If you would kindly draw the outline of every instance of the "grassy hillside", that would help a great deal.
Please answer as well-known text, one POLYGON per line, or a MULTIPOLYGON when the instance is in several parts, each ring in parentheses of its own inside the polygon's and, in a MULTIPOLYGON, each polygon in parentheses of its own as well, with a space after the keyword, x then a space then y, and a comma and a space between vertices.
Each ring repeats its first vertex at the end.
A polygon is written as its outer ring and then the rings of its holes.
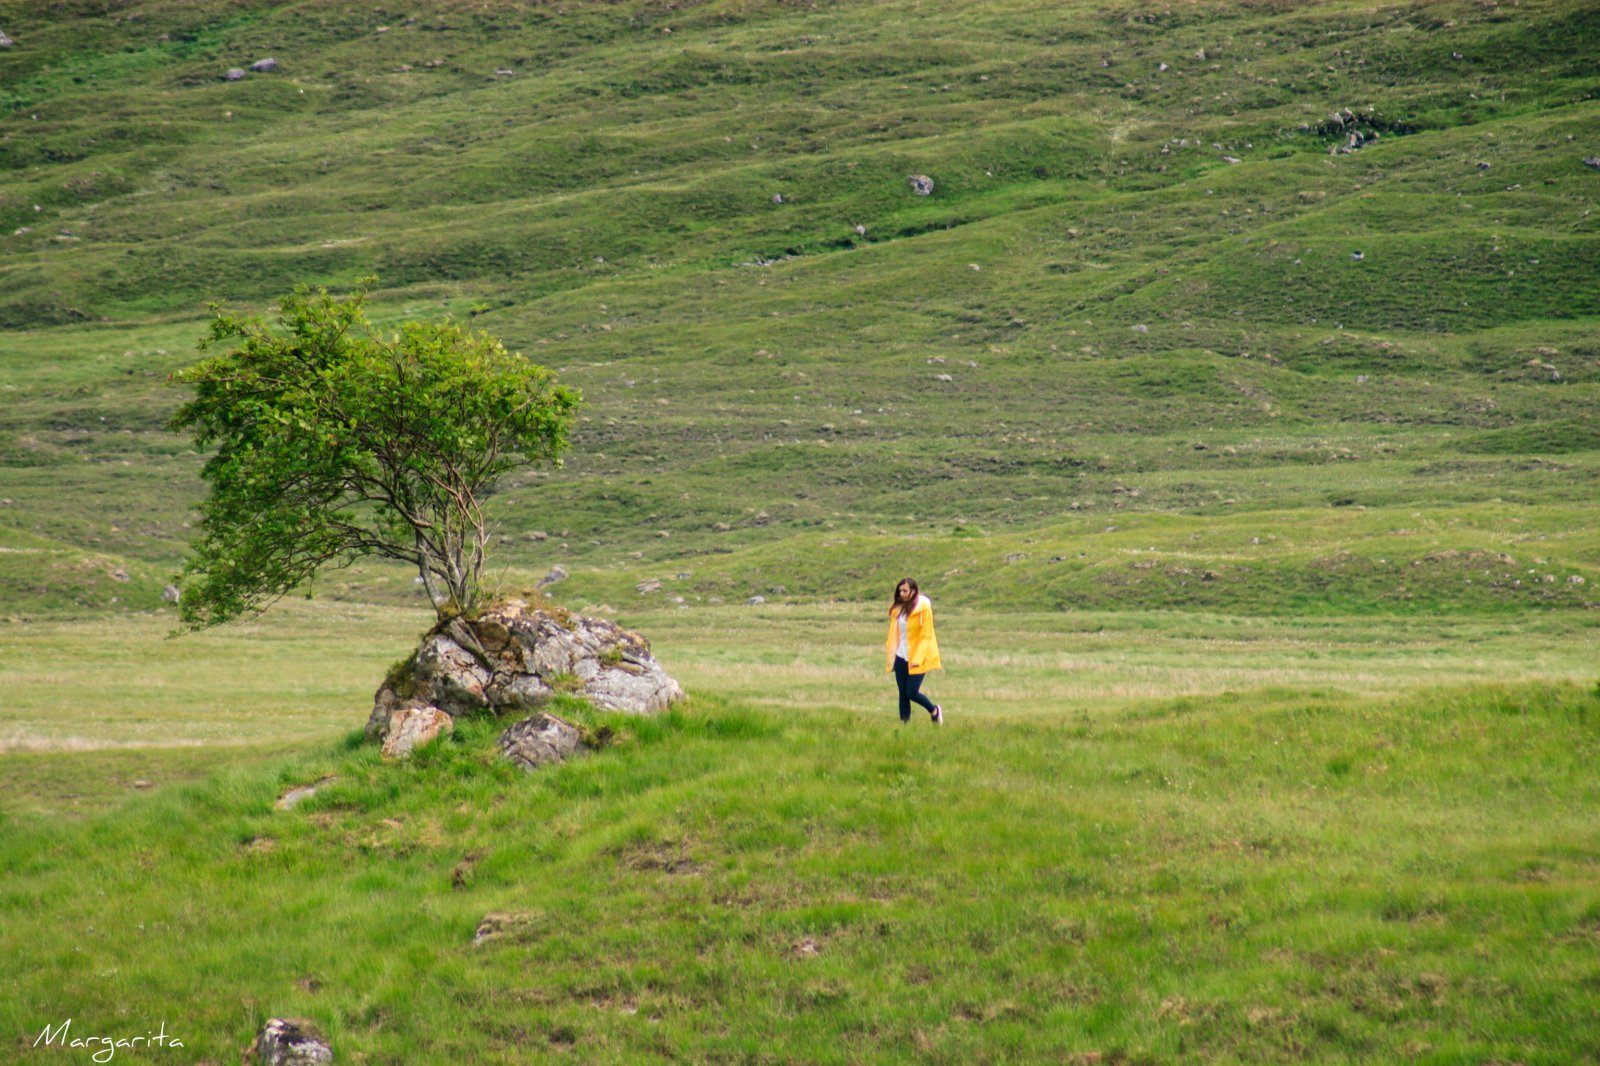
MULTIPOLYGON (((972 603, 1159 605, 1174 597, 1213 609, 1302 610, 1326 596, 1339 610, 1504 609, 1593 603, 1595 546, 1572 532, 1594 526, 1600 175, 1580 162, 1597 151, 1596 13, 1584 3, 1197 6, 715 3, 439 4, 404 13, 329 4, 0 5, 0 24, 18 43, 0 54, 0 325, 5 327, 0 455, 6 474, 1 571, 10 611, 149 607, 180 556, 197 461, 163 424, 177 400, 163 377, 193 358, 207 299, 262 307, 301 279, 338 286, 376 271, 387 316, 469 315, 584 389, 587 417, 566 471, 513 484, 495 501, 512 581, 567 565, 576 598, 615 603, 640 578, 694 571, 697 595, 876 596, 904 570, 962 569, 944 597, 972 603), (1132 512, 1174 512, 1248 535, 1250 565, 1229 565, 1238 543, 1191 546, 1188 523, 1158 523, 1144 546, 1219 576, 1192 586, 1122 573, 1121 545, 1090 536, 1132 512), (222 71, 271 55, 279 70, 225 83, 222 71), (1375 546, 1417 523, 1441 535, 1375 546), (1293 551, 1269 536, 1281 522, 1303 531, 1293 551), (1351 128, 1380 138, 1340 156, 1351 128), (1494 556, 1434 566, 1438 551, 1494 556), (916 196, 907 175, 931 176, 933 195, 916 196)), ((403 578, 357 577, 356 595, 404 596, 403 578)))

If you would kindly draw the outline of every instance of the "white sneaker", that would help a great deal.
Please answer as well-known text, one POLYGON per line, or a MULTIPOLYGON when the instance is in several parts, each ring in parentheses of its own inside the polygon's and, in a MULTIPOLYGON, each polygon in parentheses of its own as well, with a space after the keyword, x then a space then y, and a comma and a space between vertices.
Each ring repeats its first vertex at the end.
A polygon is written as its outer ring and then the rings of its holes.
POLYGON ((934 725, 942 725, 942 705, 936 704, 931 714, 931 720, 934 725))

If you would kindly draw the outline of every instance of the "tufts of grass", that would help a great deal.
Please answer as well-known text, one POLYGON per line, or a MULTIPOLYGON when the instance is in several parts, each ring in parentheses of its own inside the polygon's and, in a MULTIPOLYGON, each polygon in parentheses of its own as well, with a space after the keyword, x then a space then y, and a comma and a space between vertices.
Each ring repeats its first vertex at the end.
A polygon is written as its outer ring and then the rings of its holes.
POLYGON ((338 1054, 424 1062, 517 1060, 535 1046, 604 1062, 741 1055, 754 1039, 779 1059, 907 1061, 997 1053, 1028 1059, 1091 1054, 1146 1062, 1273 1058, 1291 1046, 1303 1062, 1434 1054, 1552 1061, 1584 1053, 1591 1035, 1569 1021, 1594 1009, 1588 982, 1596 837, 1586 818, 1600 704, 1586 687, 1541 685, 1443 689, 1383 701, 1296 693, 1194 697, 1147 716, 1112 716, 1085 730, 1066 717, 906 732, 848 711, 779 716, 698 698, 693 712, 627 720, 561 708, 619 739, 586 758, 529 776, 494 756, 495 722, 467 719, 453 735, 397 765, 339 743, 269 767, 240 767, 74 824, 15 823, 4 841, 7 956, 20 961, 4 1023, 20 1034, 67 1009, 85 1028, 163 1014, 195 1055, 219 1056, 241 1044, 268 1013, 309 1016, 331 1035, 338 1054), (332 775, 334 780, 290 813, 271 810, 284 787, 332 775), (454 1003, 448 1028, 425 1006, 454 1003), (403 915, 372 900, 407 898, 403 915))

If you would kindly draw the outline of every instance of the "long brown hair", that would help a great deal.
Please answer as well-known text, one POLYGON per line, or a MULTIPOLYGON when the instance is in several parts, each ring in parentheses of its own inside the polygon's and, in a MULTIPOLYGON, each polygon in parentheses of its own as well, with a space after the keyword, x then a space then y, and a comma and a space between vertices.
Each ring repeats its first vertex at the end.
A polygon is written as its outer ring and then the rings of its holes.
POLYGON ((919 585, 913 578, 907 577, 898 581, 895 585, 889 612, 893 614, 897 608, 902 616, 908 616, 918 601, 919 595, 919 585), (907 600, 901 601, 899 597, 899 590, 902 585, 909 585, 910 595, 907 600))

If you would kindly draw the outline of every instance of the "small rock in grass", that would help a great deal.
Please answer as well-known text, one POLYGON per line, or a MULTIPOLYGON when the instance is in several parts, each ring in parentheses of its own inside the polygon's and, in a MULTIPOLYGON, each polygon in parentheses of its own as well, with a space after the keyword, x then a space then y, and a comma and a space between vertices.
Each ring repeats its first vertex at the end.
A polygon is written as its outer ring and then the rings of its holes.
POLYGON ((537 588, 544 588, 569 578, 569 573, 565 568, 559 565, 554 565, 547 574, 536 583, 537 588))
POLYGON ((250 65, 250 70, 260 73, 270 73, 276 71, 278 67, 278 63, 276 59, 271 57, 267 57, 256 61, 250 65))
POLYGON ((309 798, 319 790, 336 780, 335 776, 330 775, 312 783, 296 786, 288 790, 280 796, 274 805, 274 809, 280 811, 291 810, 301 802, 309 798))
POLYGON ((932 178, 925 175, 913 175, 908 177, 908 181, 913 192, 920 196, 930 196, 934 190, 934 182, 932 178))
POLYGON ((447 713, 432 705, 403 707, 391 715, 381 751, 383 758, 403 758, 409 756, 415 748, 433 740, 441 734, 453 732, 453 718, 447 713))
POLYGON ((475 946, 507 936, 519 928, 531 925, 535 916, 526 913, 516 912, 492 912, 485 915, 478 925, 472 942, 475 946))
POLYGON ((179 602, 181 598, 181 590, 174 585, 169 584, 165 586, 161 594, 162 601, 175 604, 179 602))
POLYGON ((504 756, 525 770, 532 771, 546 765, 557 764, 585 753, 581 733, 575 725, 553 715, 540 713, 521 720, 504 731, 499 738, 498 744, 504 756))
POLYGON ((246 77, 246 73, 244 69, 240 68, 231 68, 224 72, 223 79, 230 82, 242 80, 246 77))
POLYGON ((645 594, 661 590, 662 585, 661 581, 657 579, 648 579, 641 582, 636 585, 636 591, 641 594, 645 594))
POLYGON ((942 382, 953 382, 953 376, 947 373, 936 374, 935 379, 942 382))
POLYGON ((747 605, 753 606, 760 605, 765 603, 765 597, 761 595, 753 595, 747 599, 747 605))
POLYGON ((1600 157, 1588 157, 1583 159, 1583 164, 1591 169, 1600 170, 1600 157))
POLYGON ((274 1018, 268 1020, 259 1032, 251 1050, 257 1066, 322 1066, 333 1062, 332 1049, 328 1042, 305 1021, 274 1018))

